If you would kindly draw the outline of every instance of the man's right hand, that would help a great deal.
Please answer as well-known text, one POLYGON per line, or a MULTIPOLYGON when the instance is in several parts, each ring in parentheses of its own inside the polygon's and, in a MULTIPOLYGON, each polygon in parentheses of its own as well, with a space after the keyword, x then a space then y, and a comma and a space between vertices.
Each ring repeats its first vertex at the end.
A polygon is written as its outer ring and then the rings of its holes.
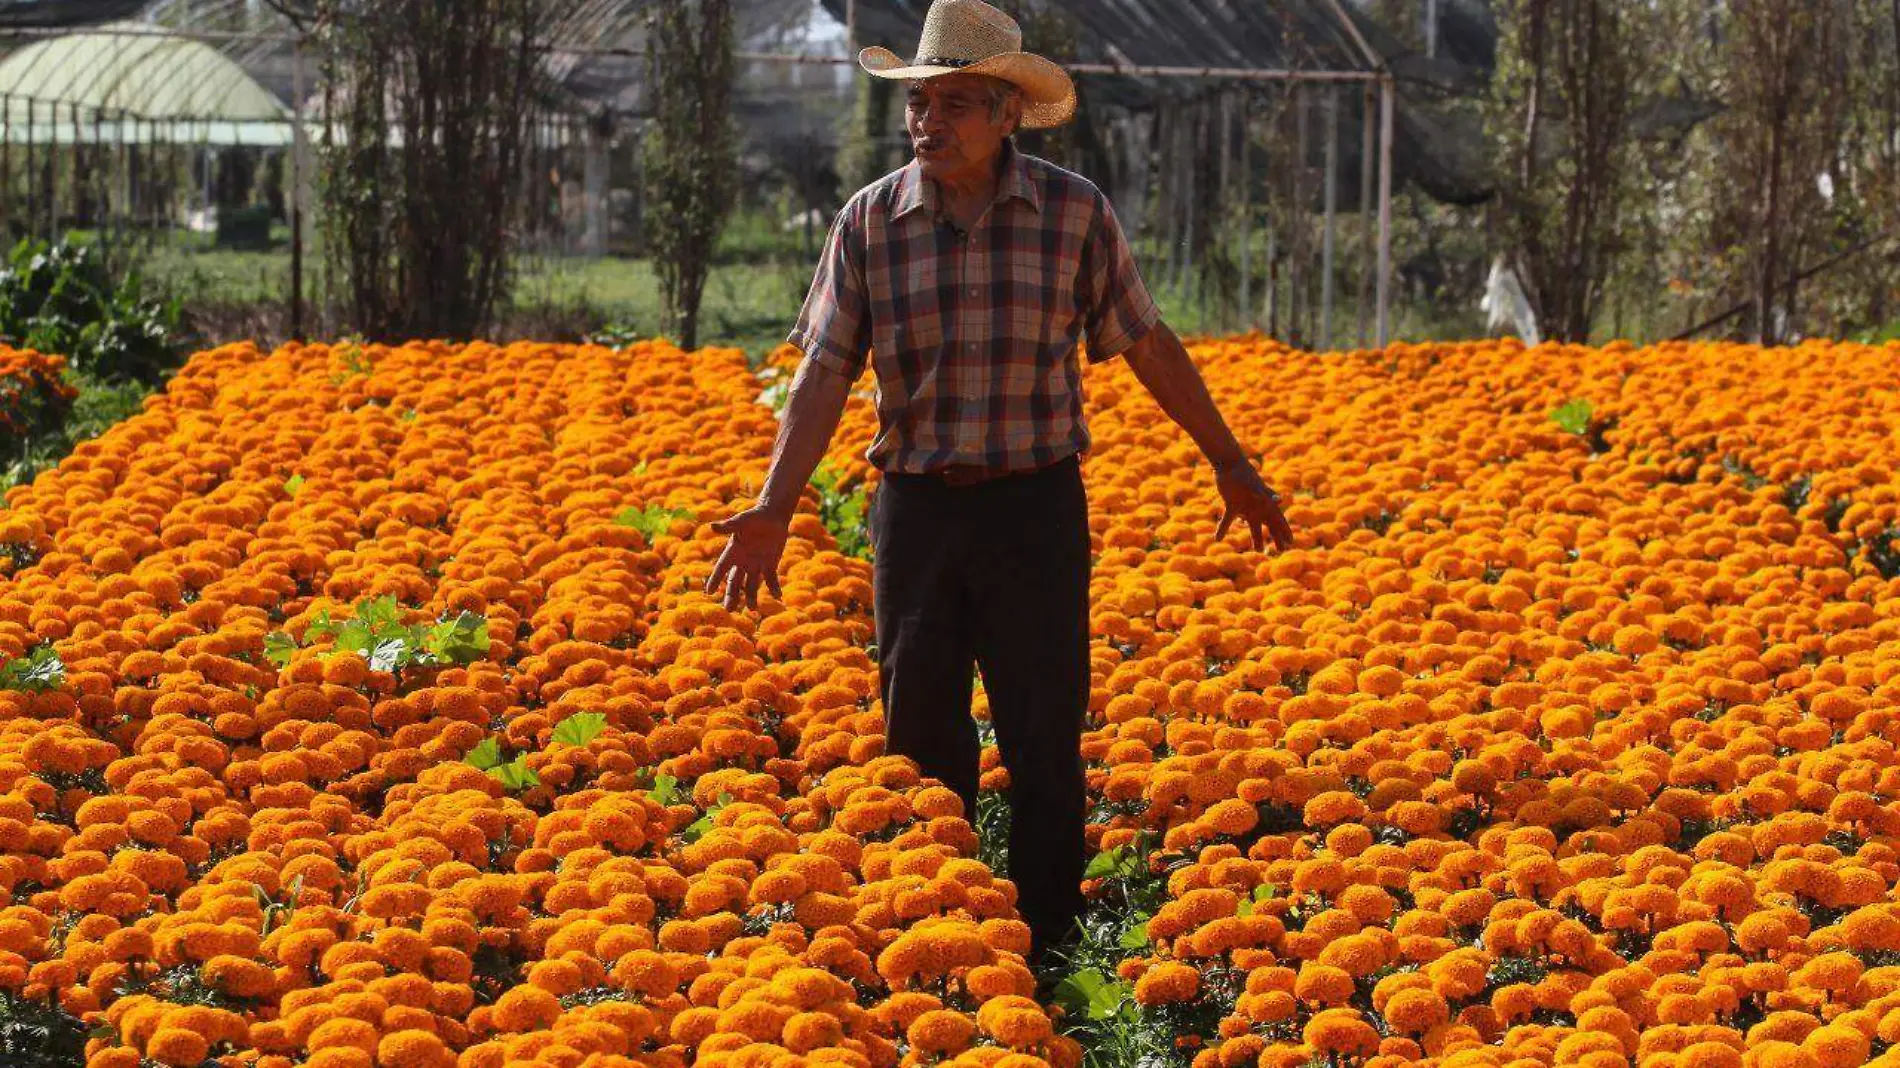
POLYGON ((723 606, 731 612, 743 598, 754 611, 758 610, 758 590, 762 582, 776 597, 783 598, 777 573, 781 557, 789 535, 789 520, 760 507, 755 507, 710 525, 714 532, 731 536, 728 544, 718 559, 704 589, 709 595, 724 585, 723 606))

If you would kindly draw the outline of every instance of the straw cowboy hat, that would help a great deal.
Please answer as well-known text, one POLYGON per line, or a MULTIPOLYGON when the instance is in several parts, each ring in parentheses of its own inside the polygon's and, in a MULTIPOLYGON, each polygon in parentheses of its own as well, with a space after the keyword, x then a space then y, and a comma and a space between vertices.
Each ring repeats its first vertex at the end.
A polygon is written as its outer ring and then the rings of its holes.
POLYGON ((1017 21, 982 0, 934 0, 926 16, 915 56, 908 64, 887 48, 874 46, 861 50, 859 64, 873 76, 894 80, 924 79, 955 72, 990 75, 1014 83, 1023 91, 1022 129, 1045 129, 1063 124, 1073 116, 1076 100, 1072 80, 1060 66, 1038 55, 1021 51, 1022 35, 1017 21))

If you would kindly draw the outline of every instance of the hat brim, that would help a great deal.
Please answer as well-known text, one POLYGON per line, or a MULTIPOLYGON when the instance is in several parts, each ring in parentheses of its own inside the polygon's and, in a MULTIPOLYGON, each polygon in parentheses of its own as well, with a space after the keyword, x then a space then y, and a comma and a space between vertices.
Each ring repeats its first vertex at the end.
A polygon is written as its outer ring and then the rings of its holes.
POLYGON ((1072 78, 1060 66, 1036 54, 1023 52, 1002 53, 965 66, 917 65, 909 64, 887 48, 873 46, 861 50, 859 57, 860 67, 873 76, 889 80, 920 80, 958 73, 990 75, 1010 82, 1024 91, 1022 129, 1046 129, 1062 125, 1073 117, 1077 104, 1072 78))

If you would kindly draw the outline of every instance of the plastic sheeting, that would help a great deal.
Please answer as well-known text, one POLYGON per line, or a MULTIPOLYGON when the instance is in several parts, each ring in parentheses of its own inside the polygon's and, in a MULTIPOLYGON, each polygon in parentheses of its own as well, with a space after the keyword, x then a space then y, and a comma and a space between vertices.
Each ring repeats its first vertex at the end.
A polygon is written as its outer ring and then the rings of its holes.
POLYGON ((290 111, 241 67, 214 48, 190 39, 123 32, 80 32, 30 43, 0 61, 0 115, 9 141, 73 140, 59 127, 117 122, 126 128, 114 132, 136 142, 142 130, 186 122, 198 123, 215 143, 280 145, 288 142, 290 111), (144 122, 121 122, 128 117, 144 122))

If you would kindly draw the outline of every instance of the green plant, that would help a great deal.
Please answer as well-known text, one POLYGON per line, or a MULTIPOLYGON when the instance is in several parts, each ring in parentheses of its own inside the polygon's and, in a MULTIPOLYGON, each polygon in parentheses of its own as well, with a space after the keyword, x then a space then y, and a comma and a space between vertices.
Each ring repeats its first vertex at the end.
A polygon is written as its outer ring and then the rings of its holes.
POLYGON ((178 363, 184 349, 181 306, 177 298, 159 299, 147 295, 136 270, 115 281, 98 246, 87 243, 25 239, 14 246, 0 270, 0 339, 18 347, 65 355, 72 367, 111 382, 159 383, 178 363))
POLYGON ((718 796, 714 804, 697 820, 682 832, 682 839, 689 843, 695 842, 714 827, 717 814, 734 800, 730 793, 722 791, 718 796))
POLYGON ((464 762, 485 772, 499 781, 509 790, 519 791, 539 786, 541 781, 536 773, 526 766, 524 756, 518 754, 508 761, 503 760, 500 744, 493 736, 484 739, 465 755, 464 762))
POLYGON ((730 0, 662 0, 654 6, 648 38, 648 85, 653 117, 643 156, 652 207, 650 233, 653 259, 670 328, 677 332, 682 348, 697 348, 700 304, 715 248, 737 192, 737 149, 729 111, 735 76, 733 11, 730 0))
POLYGON ((813 476, 813 485, 820 493, 820 519, 836 540, 839 553, 868 560, 872 555, 866 522, 867 500, 862 487, 847 491, 841 485, 842 475, 825 463, 821 463, 813 476))
POLYGON ((1565 432, 1582 435, 1589 427, 1594 409, 1590 401, 1586 399, 1578 398, 1569 401, 1552 411, 1549 416, 1565 432))
MULTIPOLYGON (((338 622, 324 609, 303 633, 302 648, 326 637, 334 639, 333 654, 362 655, 371 669, 400 675, 406 670, 470 664, 486 655, 490 644, 487 618, 467 611, 442 616, 430 624, 402 623, 398 601, 390 594, 357 602, 353 618, 338 622)), ((300 643, 286 632, 276 631, 265 635, 264 655, 280 668, 288 665, 300 643)))
POLYGON ((611 322, 586 337, 586 343, 615 348, 626 348, 640 341, 645 335, 633 324, 622 322, 611 322))
POLYGON ((87 1029, 81 1021, 55 1005, 38 1001, 30 1001, 7 992, 0 992, 0 1062, 12 1068, 76 1068, 84 1063, 87 1029))
POLYGON ((65 683, 66 667, 50 643, 42 643, 29 651, 26 656, 9 661, 0 666, 0 689, 20 691, 50 691, 59 689, 65 683))
POLYGON ((654 503, 642 508, 627 507, 614 516, 613 522, 619 525, 630 526, 639 531, 650 544, 667 531, 671 523, 676 519, 695 520, 695 514, 686 509, 669 509, 654 503))

